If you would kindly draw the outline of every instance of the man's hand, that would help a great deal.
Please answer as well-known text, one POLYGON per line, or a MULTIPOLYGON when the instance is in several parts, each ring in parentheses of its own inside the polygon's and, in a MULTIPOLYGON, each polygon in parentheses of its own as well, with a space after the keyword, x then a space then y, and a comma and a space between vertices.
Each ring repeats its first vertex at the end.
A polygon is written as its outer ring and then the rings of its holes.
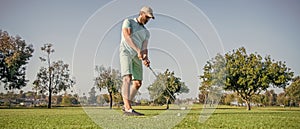
POLYGON ((150 60, 148 59, 144 59, 146 60, 143 60, 144 65, 147 67, 151 66, 150 65, 150 60))
POLYGON ((138 55, 138 58, 142 60, 144 60, 148 58, 148 51, 146 48, 145 50, 139 51, 137 51, 138 55))
POLYGON ((150 65, 150 60, 148 58, 148 51, 149 50, 145 49, 140 52, 142 54, 140 56, 142 57, 140 58, 143 62, 143 64, 147 67, 151 66, 150 65))
POLYGON ((139 55, 137 55, 140 60, 143 60, 143 55, 142 51, 138 50, 140 51, 137 51, 137 54, 139 55))

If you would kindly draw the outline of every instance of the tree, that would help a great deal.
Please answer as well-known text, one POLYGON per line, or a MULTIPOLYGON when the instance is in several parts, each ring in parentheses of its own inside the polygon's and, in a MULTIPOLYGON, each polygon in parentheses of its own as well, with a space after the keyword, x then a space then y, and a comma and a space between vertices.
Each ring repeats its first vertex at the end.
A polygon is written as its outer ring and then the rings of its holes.
POLYGON ((298 77, 293 78, 291 85, 289 86, 285 89, 286 95, 289 98, 290 102, 290 107, 292 103, 296 103, 300 105, 300 76, 296 76, 298 77))
POLYGON ((254 103, 258 106, 261 106, 263 103, 264 95, 260 94, 257 94, 253 95, 251 99, 253 103, 254 103))
POLYGON ((79 103, 80 105, 79 98, 78 94, 74 94, 70 99, 72 105, 79 105, 79 103))
POLYGON ((235 98, 234 94, 226 94, 224 100, 224 104, 226 105, 230 105, 232 101, 233 102, 235 99, 235 98))
POLYGON ((280 93, 277 97, 277 104, 280 105, 284 105, 282 106, 288 105, 288 99, 286 95, 286 93, 282 92, 284 93, 280 93))
POLYGON ((102 96, 104 100, 106 103, 110 103, 110 99, 111 101, 110 96, 109 94, 102 94, 102 96))
POLYGON ((114 103, 115 103, 119 104, 117 105, 119 108, 120 104, 119 106, 120 102, 123 102, 122 94, 119 92, 116 93, 114 93, 113 99, 114 103))
POLYGON ((96 96, 97 98, 97 104, 100 104, 98 105, 103 106, 105 104, 105 100, 103 95, 98 95, 96 96))
POLYGON ((14 36, 16 37, 11 36, 5 31, 0 30, 0 84, 4 82, 4 88, 7 90, 16 89, 20 89, 23 87, 25 87, 28 80, 25 79, 26 69, 26 65, 31 57, 34 50, 32 45, 27 45, 25 41, 19 36, 14 36))
POLYGON ((61 105, 64 106, 71 106, 72 104, 72 99, 71 101, 72 95, 66 93, 62 96, 62 100, 61 105))
POLYGON ((271 91, 267 90, 264 95, 265 95, 265 96, 267 99, 267 104, 268 106, 272 106, 276 105, 277 94, 273 91, 275 90, 269 90, 271 91))
POLYGON ((7 91, 6 95, 5 93, 3 97, 2 95, 3 98, 1 99, 4 99, 4 105, 9 107, 10 108, 12 103, 16 103, 16 100, 18 97, 19 96, 12 91, 7 91))
POLYGON ((43 62, 47 61, 47 67, 41 67, 38 73, 37 72, 36 80, 33 82, 34 86, 33 88, 43 94, 47 92, 48 92, 48 100, 49 98, 48 104, 48 108, 51 108, 52 98, 52 93, 57 94, 61 92, 71 88, 75 83, 74 79, 70 79, 70 74, 69 65, 60 60, 52 62, 52 64, 49 62, 51 62, 50 58, 50 54, 54 52, 54 49, 52 48, 52 44, 44 44, 44 46, 40 49, 47 54, 46 58, 40 56, 40 60, 43 62))
POLYGON ((119 93, 119 92, 121 85, 122 81, 121 79, 121 75, 119 71, 111 68, 106 68, 103 66, 96 66, 95 70, 97 73, 97 75, 95 79, 95 84, 100 91, 103 89, 106 89, 108 91, 110 100, 110 109, 112 108, 113 98, 113 94, 119 93))
POLYGON ((245 48, 243 47, 228 53, 223 56, 219 54, 213 59, 206 64, 211 66, 205 71, 208 75, 204 76, 200 76, 200 78, 212 84, 209 85, 215 85, 222 86, 226 90, 233 91, 237 93, 243 100, 247 106, 247 110, 251 110, 250 104, 252 96, 266 90, 271 86, 276 87, 283 88, 286 86, 293 76, 293 72, 289 71, 291 69, 286 67, 285 62, 278 61, 276 62, 271 60, 270 56, 266 56, 263 61, 263 59, 260 55, 256 54, 247 54, 245 48))
POLYGON ((208 89, 211 85, 212 81, 211 83, 211 77, 210 70, 212 69, 211 66, 210 62, 206 62, 208 63, 204 66, 204 69, 203 67, 204 72, 202 76, 200 76, 200 79, 203 79, 202 83, 201 81, 201 86, 199 88, 200 92, 199 97, 199 102, 205 104, 208 99, 208 89))
POLYGON ((208 61, 206 65, 205 65, 203 69, 204 71, 203 75, 200 76, 201 84, 201 85, 199 88, 200 92, 199 97, 201 97, 201 99, 204 99, 203 103, 206 104, 210 104, 210 105, 218 103, 220 99, 222 96, 222 86, 225 85, 223 80, 225 79, 226 72, 224 68, 226 66, 226 62, 224 58, 220 55, 218 54, 212 61, 208 61))
POLYGON ((83 105, 84 105, 88 104, 88 100, 86 95, 85 94, 84 92, 82 97, 79 97, 79 102, 83 105))
POLYGON ((174 72, 171 72, 167 69, 164 73, 160 73, 156 79, 148 88, 150 96, 153 101, 154 98, 154 102, 158 103, 159 104, 167 104, 167 109, 169 109, 169 105, 173 100, 173 103, 176 99, 176 94, 188 93, 189 91, 188 87, 186 86, 184 82, 181 82, 181 79, 178 77, 173 76, 175 75, 174 72))
POLYGON ((95 87, 92 87, 89 93, 88 103, 91 104, 95 104, 97 102, 96 93, 95 87))

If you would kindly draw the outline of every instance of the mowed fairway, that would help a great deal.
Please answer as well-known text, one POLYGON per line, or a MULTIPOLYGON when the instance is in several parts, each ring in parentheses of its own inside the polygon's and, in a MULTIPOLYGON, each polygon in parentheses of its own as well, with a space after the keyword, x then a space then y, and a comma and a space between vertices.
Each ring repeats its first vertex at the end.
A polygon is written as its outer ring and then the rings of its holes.
POLYGON ((299 129, 300 127, 299 120, 300 122, 300 108, 294 108, 270 107, 266 107, 254 108, 250 111, 246 111, 244 107, 219 106, 216 110, 205 123, 198 123, 199 117, 199 112, 194 108, 184 120, 180 124, 175 127, 176 129, 183 128, 239 128, 243 128, 248 129, 259 128, 268 129, 272 128, 285 129, 289 128, 294 129, 299 129))
MULTIPOLYGON (((194 105, 193 108, 185 118, 177 125, 172 128, 183 129, 190 128, 188 129, 209 128, 293 128, 297 129, 300 128, 300 108, 293 108, 271 107, 261 107, 259 108, 255 107, 250 111, 246 111, 244 107, 219 106, 209 119, 203 123, 199 123, 199 117, 202 109, 202 105, 194 105)), ((66 129, 74 128, 91 129, 96 129, 101 128, 90 119, 83 109, 79 107, 75 108, 67 107, 69 108, 38 109, 0 109, 0 128, 12 129, 16 128, 20 128, 24 129, 29 128, 36 128, 45 129, 49 128, 66 129)), ((146 117, 149 116, 149 117, 154 116, 164 111, 162 110, 154 110, 157 109, 161 109, 164 107, 153 107, 151 106, 147 107, 143 106, 141 107, 134 107, 137 109, 142 109, 142 112, 146 113, 146 117)), ((113 122, 110 124, 114 124, 113 122)))
POLYGON ((75 128, 90 128, 88 129, 96 128, 100 128, 87 116, 82 108, 53 108, 51 109, 0 109, 1 112, 0 117, 1 125, 0 123, 0 128, 11 129, 19 128, 20 129, 30 129, 34 128, 39 129, 50 129, 54 128, 59 129, 61 128, 65 129, 70 128, 68 129, 75 128))

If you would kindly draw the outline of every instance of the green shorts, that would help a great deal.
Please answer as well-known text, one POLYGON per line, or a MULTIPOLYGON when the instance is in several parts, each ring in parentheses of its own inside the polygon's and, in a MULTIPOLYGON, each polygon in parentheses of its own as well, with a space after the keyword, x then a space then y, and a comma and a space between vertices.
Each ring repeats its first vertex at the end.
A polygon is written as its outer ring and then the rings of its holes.
POLYGON ((132 80, 142 80, 143 78, 143 74, 142 61, 136 56, 132 56, 129 52, 125 50, 121 50, 120 53, 120 57, 121 73, 122 77, 126 75, 132 75, 132 80))

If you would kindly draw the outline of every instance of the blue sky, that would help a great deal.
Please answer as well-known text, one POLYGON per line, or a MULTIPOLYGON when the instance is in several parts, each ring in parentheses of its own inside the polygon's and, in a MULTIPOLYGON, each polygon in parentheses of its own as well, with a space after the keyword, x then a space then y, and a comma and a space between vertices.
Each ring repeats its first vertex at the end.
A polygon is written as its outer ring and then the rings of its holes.
MULTIPOLYGON (((151 64, 156 72, 161 72, 168 68, 176 73, 191 89, 190 93, 181 97, 196 97, 198 92, 200 81, 197 77, 202 73, 202 69, 207 60, 211 59, 218 53, 224 53, 243 46, 250 52, 256 52, 263 56, 270 55, 274 60, 286 61, 287 66, 291 68, 295 75, 299 75, 300 69, 300 62, 298 58, 300 45, 300 14, 300 1, 296 0, 254 0, 248 1, 244 0, 210 1, 199 0, 183 1, 146 1, 141 0, 131 1, 105 1, 91 0, 87 2, 78 0, 66 0, 62 1, 58 0, 50 1, 28 0, 1 0, 0 9, 0 29, 8 32, 12 35, 20 35, 29 44, 33 44, 35 51, 27 67, 27 77, 30 81, 25 89, 31 89, 32 83, 40 66, 45 65, 39 61, 38 57, 43 55, 40 50, 41 46, 46 43, 50 43, 54 44, 55 53, 52 56, 52 60, 62 60, 71 65, 72 74, 76 77, 77 83, 75 90, 81 95, 88 92, 93 85, 94 69, 94 65, 100 65, 111 66, 116 69, 119 69, 118 55, 118 48, 120 37, 120 31, 121 23, 124 18, 132 18, 136 17, 140 8, 144 5, 149 5, 153 8, 156 19, 149 22, 146 26, 150 30, 151 36, 149 45, 151 64)), ((141 90, 143 96, 147 96, 147 92, 146 87, 155 79, 148 69, 144 69, 144 84, 141 90)))

